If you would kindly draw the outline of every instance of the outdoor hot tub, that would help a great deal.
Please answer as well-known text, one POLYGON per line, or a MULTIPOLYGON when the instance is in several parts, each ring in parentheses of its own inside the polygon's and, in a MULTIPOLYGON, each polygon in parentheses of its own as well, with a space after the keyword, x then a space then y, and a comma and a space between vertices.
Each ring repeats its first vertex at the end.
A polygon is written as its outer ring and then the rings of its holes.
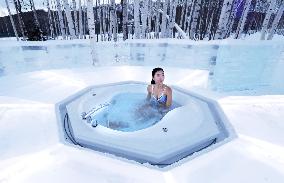
POLYGON ((87 88, 69 97, 58 105, 62 127, 65 137, 68 142, 98 151, 110 153, 122 157, 144 163, 161 166, 167 166, 181 159, 221 141, 228 136, 228 132, 222 120, 214 102, 208 99, 177 87, 172 86, 173 98, 173 104, 169 110, 163 111, 158 117, 153 114, 148 115, 147 113, 141 118, 134 118, 141 113, 134 106, 138 108, 140 103, 143 103, 147 95, 147 83, 131 81, 123 82, 93 86, 87 88))

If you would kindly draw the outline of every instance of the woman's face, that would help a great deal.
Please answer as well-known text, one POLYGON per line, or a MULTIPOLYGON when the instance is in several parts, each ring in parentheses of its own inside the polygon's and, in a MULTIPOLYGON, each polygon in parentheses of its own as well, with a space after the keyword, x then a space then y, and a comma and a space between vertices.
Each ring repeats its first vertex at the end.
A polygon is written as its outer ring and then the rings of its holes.
POLYGON ((158 84, 163 83, 164 79, 164 72, 160 70, 161 71, 157 71, 155 74, 153 79, 157 85, 158 84))

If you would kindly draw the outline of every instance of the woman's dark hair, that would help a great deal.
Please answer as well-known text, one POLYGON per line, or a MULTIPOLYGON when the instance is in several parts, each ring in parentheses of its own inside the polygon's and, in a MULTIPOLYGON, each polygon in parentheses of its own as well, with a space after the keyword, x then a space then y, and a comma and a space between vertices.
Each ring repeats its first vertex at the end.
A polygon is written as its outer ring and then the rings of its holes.
POLYGON ((158 67, 159 68, 154 68, 152 71, 152 77, 151 84, 155 84, 155 80, 154 82, 153 78, 156 72, 161 71, 165 72, 164 71, 163 69, 158 67))

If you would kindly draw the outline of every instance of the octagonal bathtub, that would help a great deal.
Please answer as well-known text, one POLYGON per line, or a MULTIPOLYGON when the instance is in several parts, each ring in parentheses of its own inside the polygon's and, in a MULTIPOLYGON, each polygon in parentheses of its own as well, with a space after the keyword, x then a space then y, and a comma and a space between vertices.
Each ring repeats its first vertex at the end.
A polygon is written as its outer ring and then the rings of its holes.
POLYGON ((129 159, 135 160, 141 163, 148 163, 160 166, 166 166, 222 140, 229 135, 213 103, 206 99, 174 86, 172 86, 173 96, 173 104, 170 109, 163 111, 156 116, 152 114, 152 118, 146 112, 147 119, 143 115, 142 120, 135 117, 133 108, 139 106, 147 96, 147 83, 130 81, 89 87, 62 102, 59 106, 60 115, 66 140, 78 145, 98 151, 111 153, 129 159))

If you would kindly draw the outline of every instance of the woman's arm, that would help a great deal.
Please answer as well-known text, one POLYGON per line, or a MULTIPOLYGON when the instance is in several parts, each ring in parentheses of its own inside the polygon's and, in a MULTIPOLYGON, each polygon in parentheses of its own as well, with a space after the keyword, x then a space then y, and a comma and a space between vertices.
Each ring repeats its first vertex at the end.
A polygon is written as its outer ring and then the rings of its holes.
POLYGON ((166 90, 167 96, 166 107, 170 107, 172 103, 172 91, 170 87, 167 87, 167 92, 166 90))

